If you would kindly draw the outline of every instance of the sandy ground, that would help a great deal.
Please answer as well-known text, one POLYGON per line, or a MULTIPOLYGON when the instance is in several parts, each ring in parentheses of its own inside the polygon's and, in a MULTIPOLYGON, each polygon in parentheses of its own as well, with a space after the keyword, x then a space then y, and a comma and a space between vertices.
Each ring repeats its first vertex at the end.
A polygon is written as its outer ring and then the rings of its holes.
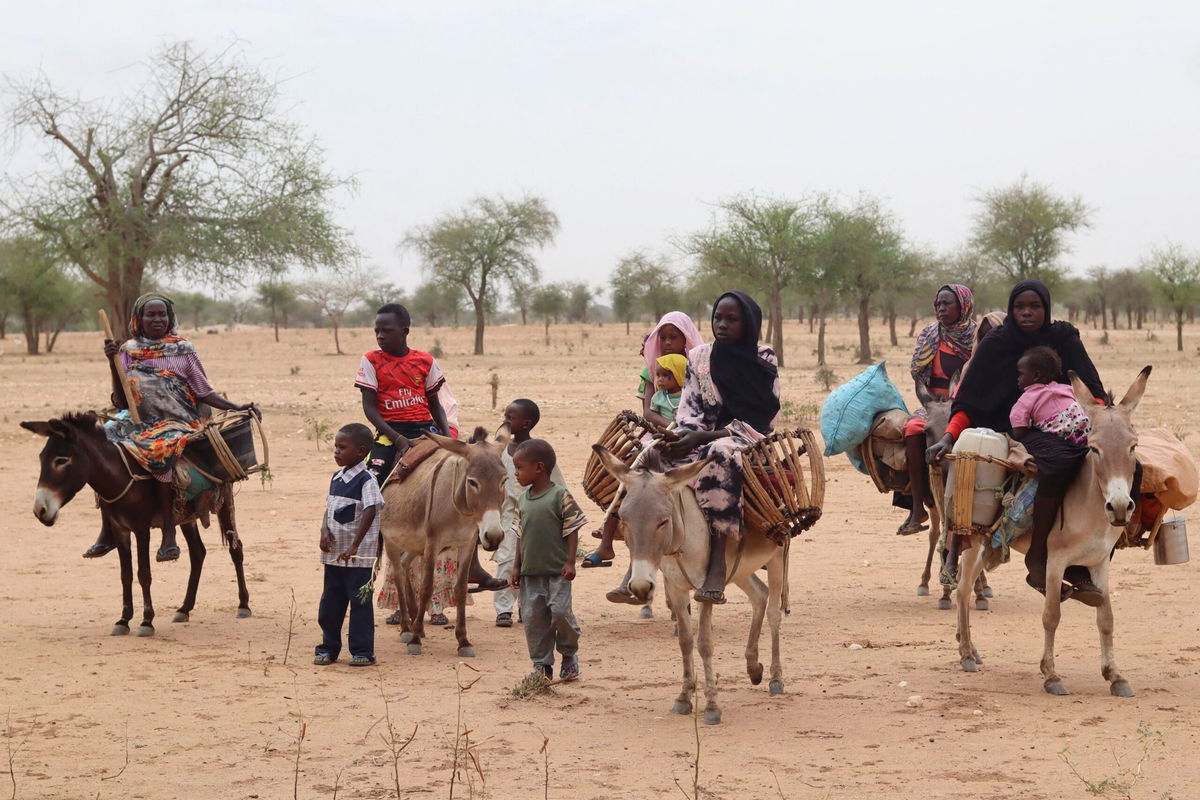
MULTIPOLYGON (((82 560, 100 517, 84 493, 47 529, 30 514, 41 441, 16 423, 105 404, 109 386, 96 335, 66 334, 54 355, 25 359, 19 341, 4 341, 0 367, 0 514, 1 609, 0 708, 7 716, 0 753, 0 796, 10 794, 9 761, 16 798, 248 798, 395 797, 392 757, 381 740, 386 695, 397 734, 417 733, 396 767, 403 797, 448 797, 460 714, 486 782, 461 771, 456 796, 648 797, 691 792, 696 739, 692 720, 667 713, 681 677, 678 650, 661 599, 651 621, 603 599, 626 563, 623 551, 613 569, 581 571, 574 592, 583 631, 583 679, 536 700, 514 700, 509 691, 528 670, 522 629, 497 630, 488 598, 470 608, 471 634, 479 656, 458 670, 452 631, 434 629, 422 656, 410 657, 378 612, 378 668, 310 667, 320 583, 316 536, 332 460, 328 445, 307 435, 305 417, 338 425, 362 418, 352 380, 359 354, 374 345, 368 330, 343 332, 347 355, 335 357, 328 331, 286 331, 278 344, 267 330, 194 336, 215 384, 234 399, 262 403, 271 440, 273 483, 245 482, 236 501, 255 615, 238 620, 232 571, 212 529, 204 534, 211 551, 197 609, 187 625, 168 621, 185 588, 186 562, 155 567, 158 632, 153 639, 108 635, 119 610, 118 559, 82 560), (478 682, 460 693, 457 680, 478 682)), ((1084 781, 1128 783, 1144 756, 1132 797, 1200 797, 1196 721, 1200 716, 1200 624, 1187 592, 1193 566, 1156 567, 1147 552, 1121 552, 1115 570, 1118 662, 1139 693, 1134 700, 1112 698, 1100 674, 1093 612, 1077 603, 1066 607, 1058 645, 1059 668, 1074 694, 1064 699, 1043 694, 1037 666, 1041 647, 1040 602, 1013 564, 994 572, 992 611, 974 615, 985 668, 972 676, 958 670, 952 614, 914 594, 925 544, 893 535, 901 514, 840 456, 830 460, 825 516, 794 548, 791 572, 792 614, 783 622, 786 695, 773 697, 745 677, 742 654, 749 606, 739 592, 715 616, 723 725, 700 729, 700 796, 814 798, 907 797, 1048 798, 1087 796, 1084 781), (912 694, 924 696, 921 708, 905 707, 912 694)), ((498 423, 487 382, 498 371, 501 401, 528 394, 543 406, 540 434, 555 444, 572 490, 586 503, 577 482, 591 442, 618 409, 631 405, 638 339, 619 326, 556 326, 544 346, 540 326, 489 329, 487 357, 470 356, 470 329, 414 330, 413 344, 427 348, 440 339, 466 425, 498 423)), ((1152 342, 1145 331, 1118 331, 1106 347, 1090 329, 1084 334, 1105 378, 1122 391, 1144 362, 1156 365, 1139 421, 1175 427, 1197 449, 1198 331, 1190 331, 1185 355, 1172 352, 1173 332, 1160 326, 1152 342)), ((792 324, 782 385, 793 416, 814 415, 824 393, 813 381, 813 335, 792 324)), ((854 374, 851 323, 832 331, 833 367, 843 380, 854 374)), ((894 377, 904 375, 911 340, 884 350, 894 377)))

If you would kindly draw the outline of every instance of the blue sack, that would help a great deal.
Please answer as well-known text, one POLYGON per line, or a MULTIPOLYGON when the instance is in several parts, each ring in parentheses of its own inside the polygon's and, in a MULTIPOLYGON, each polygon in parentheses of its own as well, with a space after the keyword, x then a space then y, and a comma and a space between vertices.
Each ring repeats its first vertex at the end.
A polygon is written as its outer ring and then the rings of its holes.
POLYGON ((886 375, 885 361, 870 367, 844 384, 833 390, 823 405, 820 416, 820 426, 825 445, 824 453, 827 457, 852 450, 864 441, 869 434, 876 414, 893 409, 908 410, 904 400, 895 386, 886 375))

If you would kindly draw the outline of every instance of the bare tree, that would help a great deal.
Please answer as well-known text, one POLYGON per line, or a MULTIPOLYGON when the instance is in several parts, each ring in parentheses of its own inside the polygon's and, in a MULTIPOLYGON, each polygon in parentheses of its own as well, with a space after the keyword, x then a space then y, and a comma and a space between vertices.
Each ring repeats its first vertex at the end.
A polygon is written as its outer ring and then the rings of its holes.
POLYGON ((343 354, 340 344, 339 331, 346 313, 352 305, 363 300, 371 290, 374 282, 373 275, 362 267, 358 265, 338 270, 330 270, 327 275, 301 283, 299 290, 299 294, 319 307, 328 318, 333 329, 336 353, 343 354))
POLYGON ((15 101, 8 115, 13 134, 36 133, 44 144, 40 168, 28 175, 7 177, 0 198, 10 229, 37 232, 62 260, 72 264, 103 290, 116 319, 126 319, 148 273, 173 273, 214 283, 241 283, 246 263, 266 272, 280 271, 293 262, 309 267, 345 262, 352 250, 348 234, 332 222, 332 194, 351 183, 325 170, 322 150, 283 114, 279 85, 229 50, 210 56, 183 42, 166 46, 149 61, 147 78, 140 91, 117 102, 90 103, 60 92, 43 76, 9 85, 15 101))
POLYGON ((442 283, 461 285, 471 303, 475 314, 474 354, 484 354, 484 335, 487 311, 495 304, 495 295, 504 283, 510 285, 536 280, 539 274, 532 253, 552 243, 559 228, 558 218, 541 198, 529 196, 514 201, 499 197, 480 197, 473 200, 461 211, 449 214, 410 232, 399 246, 415 250, 421 257, 427 275, 442 283))

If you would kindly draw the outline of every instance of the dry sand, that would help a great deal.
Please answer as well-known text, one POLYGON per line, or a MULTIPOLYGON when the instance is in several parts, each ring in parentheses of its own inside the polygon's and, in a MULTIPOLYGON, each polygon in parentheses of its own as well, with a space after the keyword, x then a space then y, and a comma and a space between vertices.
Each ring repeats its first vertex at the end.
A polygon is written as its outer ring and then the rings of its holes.
MULTIPOLYGON (((377 668, 310 667, 321 576, 317 555, 318 526, 332 461, 328 445, 306 436, 306 417, 339 425, 362 417, 352 380, 359 354, 374 345, 368 330, 343 332, 347 355, 335 357, 329 331, 286 331, 280 344, 265 330, 194 336, 215 385, 235 400, 261 403, 271 439, 273 484, 242 483, 237 501, 254 617, 235 620, 236 586, 213 528, 203 534, 210 551, 197 609, 187 625, 169 621, 184 592, 186 561, 154 568, 159 630, 154 638, 108 636, 119 609, 118 559, 82 560, 100 519, 89 493, 82 493, 48 529, 30 514, 41 441, 16 423, 107 403, 107 372, 97 335, 64 334, 54 355, 25 358, 19 340, 0 341, 0 439, 6 456, 0 466, 3 583, 0 620, 0 708, 8 717, 0 753, 0 796, 11 792, 5 765, 11 758, 17 798, 285 798, 333 797, 394 797, 393 763, 380 738, 386 693, 397 734, 417 733, 397 764, 403 797, 448 797, 458 714, 469 731, 486 782, 460 774, 457 797, 545 796, 565 798, 652 797, 692 792, 693 720, 667 713, 680 682, 679 653, 661 599, 652 621, 603 600, 627 561, 621 551, 614 569, 580 571, 574 603, 583 629, 583 679, 536 700, 514 700, 508 692, 528 670, 522 629, 497 630, 487 598, 470 608, 471 635, 479 656, 457 671, 452 631, 434 629, 421 657, 410 657, 378 611, 377 668), (456 681, 479 680, 460 694, 456 681)), ((1058 666, 1073 694, 1065 699, 1043 694, 1037 666, 1041 647, 1040 604, 1015 564, 994 572, 992 611, 973 616, 985 668, 972 676, 958 670, 952 613, 915 594, 924 538, 894 536, 901 514, 840 456, 829 461, 826 515, 793 549, 790 614, 784 621, 785 696, 748 684, 742 654, 749 605, 737 591, 715 617, 723 725, 700 729, 700 796, 815 798, 899 797, 1051 798, 1087 796, 1083 780, 1127 782, 1144 754, 1133 797, 1200 797, 1195 720, 1200 716, 1200 637, 1189 589, 1192 566, 1156 567, 1146 551, 1121 551, 1115 567, 1118 663, 1139 694, 1134 700, 1112 698, 1099 672, 1094 614, 1075 602, 1066 607, 1058 645, 1058 666), (921 708, 905 707, 912 694, 924 696, 921 708), (1156 732, 1140 745, 1141 726, 1156 732)), ((590 444, 618 409, 632 405, 638 336, 619 326, 555 326, 545 347, 540 325, 489 328, 487 357, 470 356, 470 329, 414 330, 413 345, 427 349, 438 339, 467 425, 498 423, 487 382, 498 371, 501 400, 530 395, 542 405, 540 434, 555 444, 574 493, 590 444)), ((1121 392, 1147 361, 1156 366, 1138 422, 1177 428, 1197 450, 1197 332, 1190 331, 1185 355, 1172 352, 1173 332, 1161 326, 1153 343, 1144 331, 1119 331, 1102 347, 1097 331, 1084 334, 1105 378, 1121 392)), ((790 324, 783 387, 794 414, 815 411, 824 394, 812 380, 814 336, 790 324)), ((849 379, 854 329, 845 321, 832 330, 833 369, 849 379)), ((911 339, 885 351, 895 377, 904 376, 911 339)))

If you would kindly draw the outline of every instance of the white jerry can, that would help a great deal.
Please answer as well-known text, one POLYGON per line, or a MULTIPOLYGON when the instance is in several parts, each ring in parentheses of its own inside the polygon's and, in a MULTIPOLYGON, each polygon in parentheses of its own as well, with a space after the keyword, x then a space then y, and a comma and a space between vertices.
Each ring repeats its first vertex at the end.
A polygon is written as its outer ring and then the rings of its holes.
MULTIPOLYGON (((976 466, 976 476, 972 509, 972 525, 990 526, 996 521, 1000 508, 1001 487, 1007 476, 1007 469, 1001 464, 980 460, 976 466)), ((968 428, 961 433, 953 449, 954 453, 967 452, 1003 459, 1008 457, 1008 441, 1006 435, 987 428, 968 428)), ((947 509, 952 507, 951 500, 955 493, 953 469, 947 475, 946 490, 947 509)))

